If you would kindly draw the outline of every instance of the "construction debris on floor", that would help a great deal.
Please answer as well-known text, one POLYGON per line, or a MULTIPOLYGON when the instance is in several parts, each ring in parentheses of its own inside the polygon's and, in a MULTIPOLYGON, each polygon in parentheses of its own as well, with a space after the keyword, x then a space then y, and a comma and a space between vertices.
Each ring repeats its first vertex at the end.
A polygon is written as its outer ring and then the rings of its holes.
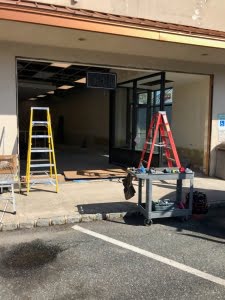
POLYGON ((127 176, 127 172, 121 168, 117 169, 109 168, 111 169, 88 170, 84 170, 68 171, 64 171, 64 175, 66 180, 85 179, 91 179, 118 178, 125 177, 127 176))

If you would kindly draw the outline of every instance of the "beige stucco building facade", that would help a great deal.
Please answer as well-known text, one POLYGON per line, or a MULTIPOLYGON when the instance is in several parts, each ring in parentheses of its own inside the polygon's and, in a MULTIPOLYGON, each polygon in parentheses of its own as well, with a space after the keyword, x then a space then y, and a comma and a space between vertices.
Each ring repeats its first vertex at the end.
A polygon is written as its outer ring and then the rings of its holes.
POLYGON ((171 0, 173 1, 165 0, 109 0, 105 1, 91 0, 80 0, 76 1, 66 0, 40 0, 37 2, 59 5, 64 5, 73 8, 85 9, 119 15, 141 18, 158 21, 186 25, 223 31, 225 28, 225 23, 223 15, 225 4, 223 0, 219 0, 215 1, 211 0, 193 0, 187 1, 171 0))

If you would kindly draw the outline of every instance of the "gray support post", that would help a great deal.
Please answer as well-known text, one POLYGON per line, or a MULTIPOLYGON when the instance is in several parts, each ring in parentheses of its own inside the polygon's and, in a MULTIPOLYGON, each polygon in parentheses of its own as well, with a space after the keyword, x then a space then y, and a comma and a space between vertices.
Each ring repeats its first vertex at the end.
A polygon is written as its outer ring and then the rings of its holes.
POLYGON ((178 203, 181 202, 182 198, 182 179, 178 179, 177 182, 176 196, 176 200, 178 203))
POLYGON ((142 179, 139 178, 138 181, 138 206, 142 204, 142 179))
POLYGON ((14 184, 11 184, 11 191, 13 203, 13 212, 15 215, 16 211, 16 204, 15 197, 14 188, 14 184))
POLYGON ((148 179, 146 179, 146 205, 147 219, 150 220, 151 220, 152 203, 152 180, 148 179))
POLYGON ((189 209, 191 210, 191 214, 192 214, 192 210, 193 196, 193 179, 190 179, 190 185, 189 200, 189 209))

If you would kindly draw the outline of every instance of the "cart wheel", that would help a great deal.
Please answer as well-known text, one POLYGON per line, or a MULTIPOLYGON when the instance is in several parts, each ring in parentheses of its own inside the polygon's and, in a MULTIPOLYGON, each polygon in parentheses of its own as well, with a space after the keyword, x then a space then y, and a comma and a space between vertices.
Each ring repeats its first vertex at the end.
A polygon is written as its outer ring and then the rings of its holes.
POLYGON ((153 222, 150 218, 150 220, 148 219, 144 219, 144 225, 146 226, 150 226, 154 223, 153 222))

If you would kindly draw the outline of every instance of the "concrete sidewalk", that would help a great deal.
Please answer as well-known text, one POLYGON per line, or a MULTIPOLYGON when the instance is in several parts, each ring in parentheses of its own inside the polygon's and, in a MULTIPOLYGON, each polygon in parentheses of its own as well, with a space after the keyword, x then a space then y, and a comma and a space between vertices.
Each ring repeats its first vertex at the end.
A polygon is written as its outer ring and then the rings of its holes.
MULTIPOLYGON (((12 206, 8 205, 7 211, 4 215, 2 222, 0 225, 0 230, 10 230, 20 228, 29 228, 37 226, 45 226, 93 220, 99 219, 120 217, 126 213, 130 213, 136 210, 137 198, 137 192, 131 200, 127 201, 124 197, 122 180, 116 179, 111 180, 92 181, 68 182, 60 184, 58 194, 56 194, 53 186, 47 185, 36 185, 27 197, 24 188, 21 194, 16 193, 17 211, 16 215, 11 214, 12 206)), ((195 177, 194 182, 194 189, 203 192, 207 194, 208 201, 211 206, 225 205, 225 185, 223 180, 213 178, 201 177, 195 177)), ((155 181, 153 188, 153 198, 158 199, 165 198, 170 199, 174 199, 176 186, 174 181, 155 181)), ((188 191, 189 180, 185 180, 183 183, 185 188, 183 198, 188 191)), ((0 199, 0 221, 5 202, 5 200, 0 199)), ((137 190, 137 181, 133 181, 136 192, 137 190)))

